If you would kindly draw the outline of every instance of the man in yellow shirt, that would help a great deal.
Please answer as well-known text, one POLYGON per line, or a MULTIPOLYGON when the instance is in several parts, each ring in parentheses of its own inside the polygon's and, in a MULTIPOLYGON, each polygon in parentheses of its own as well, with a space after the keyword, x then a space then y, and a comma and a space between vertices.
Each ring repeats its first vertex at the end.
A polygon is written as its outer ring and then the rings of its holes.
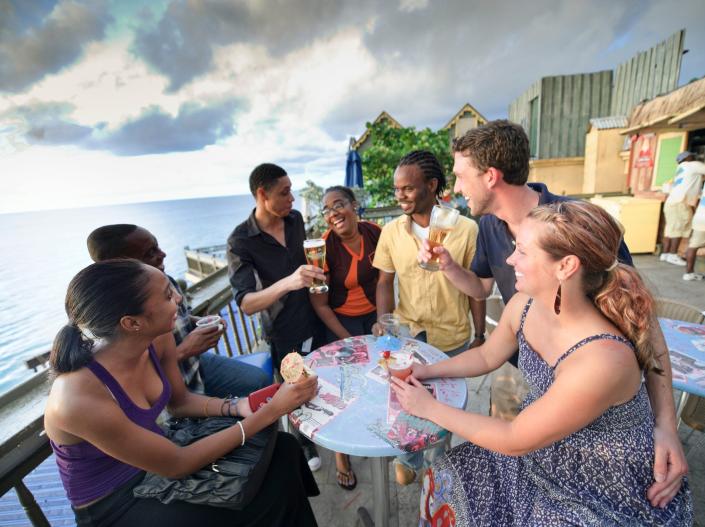
MULTIPOLYGON (((423 239, 427 238, 432 208, 444 191, 446 181, 442 166, 430 151, 414 151, 401 158, 394 175, 394 193, 404 214, 383 227, 372 265, 380 270, 376 295, 377 315, 393 312, 409 327, 412 335, 449 354, 453 354, 483 344, 485 336, 485 301, 471 299, 452 285, 441 272, 429 272, 418 266, 417 255, 423 239), (395 306, 394 291, 395 275, 398 279, 399 304, 395 306), (474 341, 470 342, 471 330, 469 316, 471 309, 475 331, 474 341)), ((478 227, 474 221, 462 216, 444 241, 444 247, 468 268, 474 256, 478 227)), ((401 484, 411 483, 423 462, 422 452, 399 457, 396 466, 397 481, 401 484)))

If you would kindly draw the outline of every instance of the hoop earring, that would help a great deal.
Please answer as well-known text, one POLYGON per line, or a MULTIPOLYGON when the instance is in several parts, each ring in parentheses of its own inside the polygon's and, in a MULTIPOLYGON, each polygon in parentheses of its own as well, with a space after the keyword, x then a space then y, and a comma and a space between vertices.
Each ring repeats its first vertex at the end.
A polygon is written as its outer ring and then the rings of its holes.
POLYGON ((556 315, 559 315, 561 310, 561 285, 559 282, 559 287, 558 287, 554 302, 554 311, 556 315))

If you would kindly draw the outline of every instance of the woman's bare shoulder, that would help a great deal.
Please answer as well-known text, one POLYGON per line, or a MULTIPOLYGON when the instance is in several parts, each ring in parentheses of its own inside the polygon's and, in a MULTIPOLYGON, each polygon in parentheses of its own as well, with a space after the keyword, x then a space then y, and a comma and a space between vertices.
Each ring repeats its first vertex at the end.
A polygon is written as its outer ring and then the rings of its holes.
POLYGON ((51 387, 46 407, 45 418, 61 422, 82 415, 111 398, 108 390, 90 370, 84 367, 76 371, 60 374, 54 380, 51 387))
POLYGON ((505 306, 502 317, 507 316, 511 327, 514 332, 518 331, 521 321, 521 317, 525 307, 531 298, 524 293, 516 292, 505 306))

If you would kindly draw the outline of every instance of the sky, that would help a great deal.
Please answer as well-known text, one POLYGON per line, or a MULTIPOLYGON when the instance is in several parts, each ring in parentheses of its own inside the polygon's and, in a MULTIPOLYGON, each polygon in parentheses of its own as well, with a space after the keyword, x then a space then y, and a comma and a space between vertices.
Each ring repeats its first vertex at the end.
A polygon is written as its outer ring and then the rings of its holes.
POLYGON ((480 1, 456 0, 341 1, 331 0, 111 0, 0 0, 0 213, 8 212, 249 193, 247 177, 257 163, 273 162, 284 166, 298 189, 309 179, 322 186, 342 183, 349 137, 360 137, 366 125, 384 109, 405 126, 441 128, 467 101, 488 119, 507 117, 508 104, 540 77, 611 69, 684 27, 687 32, 679 86, 705 74, 705 4, 702 0, 480 1))

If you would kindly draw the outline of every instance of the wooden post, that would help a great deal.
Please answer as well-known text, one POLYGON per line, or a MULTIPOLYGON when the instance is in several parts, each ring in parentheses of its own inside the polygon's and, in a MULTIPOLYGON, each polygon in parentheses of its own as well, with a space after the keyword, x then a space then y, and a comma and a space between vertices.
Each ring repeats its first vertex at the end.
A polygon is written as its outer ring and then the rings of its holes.
POLYGON ((20 478, 17 482, 14 487, 20 503, 23 507, 29 519, 34 527, 51 527, 46 517, 37 503, 31 492, 20 478))
POLYGON ((248 355, 252 353, 252 347, 247 329, 246 321, 242 310, 238 309, 238 313, 241 323, 241 327, 243 331, 248 351, 248 355))
POLYGON ((226 330, 223 334, 223 339, 228 357, 232 357, 233 355, 231 346, 228 335, 226 330))
POLYGON ((231 303, 228 303, 227 306, 229 316, 232 326, 233 330, 233 334, 235 338, 238 354, 238 355, 242 355, 242 345, 239 334, 237 330, 236 320, 234 314, 231 303))
POLYGON ((251 328, 254 339, 255 347, 259 344, 260 340, 257 333, 257 329, 254 321, 254 317, 249 317, 250 326, 251 328))

